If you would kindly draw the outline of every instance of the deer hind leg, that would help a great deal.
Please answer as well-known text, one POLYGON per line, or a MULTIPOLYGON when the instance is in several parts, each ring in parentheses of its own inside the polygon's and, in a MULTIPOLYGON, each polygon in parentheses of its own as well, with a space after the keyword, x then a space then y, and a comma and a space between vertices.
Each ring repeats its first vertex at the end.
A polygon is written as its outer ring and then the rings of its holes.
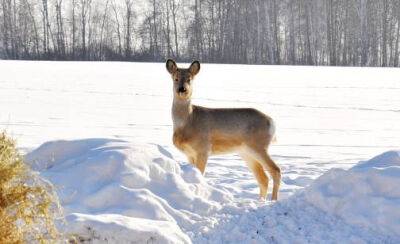
POLYGON ((252 149, 254 152, 254 158, 267 170, 271 176, 273 180, 272 200, 277 200, 278 196, 278 193, 280 185, 281 177, 281 173, 280 169, 267 153, 265 148, 261 148, 263 149, 252 149))
POLYGON ((263 169, 262 165, 253 158, 251 156, 245 155, 240 155, 247 164, 250 170, 251 170, 257 181, 260 189, 260 199, 265 200, 267 195, 268 185, 269 180, 263 169))

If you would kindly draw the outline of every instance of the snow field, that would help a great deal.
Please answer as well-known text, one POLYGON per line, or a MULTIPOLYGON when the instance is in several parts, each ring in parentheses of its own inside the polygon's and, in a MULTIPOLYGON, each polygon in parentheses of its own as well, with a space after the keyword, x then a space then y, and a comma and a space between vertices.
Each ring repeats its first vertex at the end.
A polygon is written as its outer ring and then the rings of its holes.
POLYGON ((194 104, 212 107, 254 107, 271 116, 276 123, 278 141, 270 147, 269 152, 281 168, 283 173, 279 202, 274 204, 258 202, 258 186, 244 162, 236 155, 210 157, 204 178, 191 167, 182 153, 176 150, 172 144, 172 124, 170 112, 172 100, 172 84, 163 64, 107 62, 38 62, 0 61, 0 127, 16 138, 21 150, 44 159, 32 162, 42 175, 53 180, 62 199, 70 226, 69 231, 88 236, 122 241, 130 233, 138 239, 138 230, 143 238, 155 242, 227 242, 264 243, 328 242, 383 243, 398 242, 396 222, 387 217, 389 213, 395 217, 397 200, 396 191, 388 181, 396 180, 385 175, 395 171, 390 160, 384 159, 393 167, 377 170, 350 170, 357 162, 366 160, 385 151, 399 150, 400 140, 400 96, 400 69, 324 67, 259 66, 203 64, 200 73, 194 83, 194 104), (354 195, 336 188, 337 176, 346 178, 341 186, 354 186, 354 195), (321 185, 313 185, 314 180, 333 168, 337 168, 321 179, 321 185), (314 187, 308 195, 300 194, 301 188, 314 187), (31 152, 46 141, 39 154, 31 152), (361 211, 356 211, 348 201, 352 201, 361 211), (355 201, 359 199, 371 199, 365 203, 355 201), (393 224, 391 228, 385 228, 385 222, 393 224), (113 236, 119 230, 124 234, 113 236))

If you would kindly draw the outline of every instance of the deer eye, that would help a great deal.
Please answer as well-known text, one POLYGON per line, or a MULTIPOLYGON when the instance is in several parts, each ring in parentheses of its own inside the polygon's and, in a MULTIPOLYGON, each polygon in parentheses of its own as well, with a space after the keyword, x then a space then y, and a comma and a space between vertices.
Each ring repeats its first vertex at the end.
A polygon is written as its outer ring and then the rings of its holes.
POLYGON ((178 82, 178 79, 176 77, 175 81, 178 82))

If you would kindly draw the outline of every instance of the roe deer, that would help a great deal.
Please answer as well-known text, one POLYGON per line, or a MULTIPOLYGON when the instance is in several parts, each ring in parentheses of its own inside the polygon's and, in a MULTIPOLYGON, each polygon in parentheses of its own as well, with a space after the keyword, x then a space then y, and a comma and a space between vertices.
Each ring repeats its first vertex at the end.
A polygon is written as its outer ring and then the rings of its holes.
POLYGON ((281 177, 280 169, 270 157, 267 152, 268 147, 273 139, 275 132, 275 128, 273 120, 261 112, 251 108, 242 108, 238 109, 230 108, 207 108, 191 104, 192 86, 192 81, 200 70, 200 62, 194 61, 188 69, 178 68, 174 60, 169 59, 166 63, 166 67, 173 80, 173 104, 172 108, 173 130, 173 144, 188 157, 189 162, 193 164, 204 174, 205 169, 208 157, 212 155, 234 152, 238 153, 247 164, 254 175, 260 187, 260 198, 265 199, 267 194, 268 184, 268 178, 264 171, 265 168, 273 179, 273 183, 272 200, 277 200, 281 177))

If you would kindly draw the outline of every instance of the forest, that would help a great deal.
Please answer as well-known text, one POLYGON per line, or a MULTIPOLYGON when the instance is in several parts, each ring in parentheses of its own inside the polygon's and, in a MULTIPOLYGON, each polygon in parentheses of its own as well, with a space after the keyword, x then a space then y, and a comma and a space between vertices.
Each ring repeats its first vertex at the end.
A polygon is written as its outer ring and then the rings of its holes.
POLYGON ((399 67, 399 56, 400 0, 213 0, 46 0, 0 0, 0 59, 45 60, 141 61, 163 61, 167 58, 174 58, 180 61, 188 61, 199 58, 202 62, 219 63, 309 65, 399 67))

